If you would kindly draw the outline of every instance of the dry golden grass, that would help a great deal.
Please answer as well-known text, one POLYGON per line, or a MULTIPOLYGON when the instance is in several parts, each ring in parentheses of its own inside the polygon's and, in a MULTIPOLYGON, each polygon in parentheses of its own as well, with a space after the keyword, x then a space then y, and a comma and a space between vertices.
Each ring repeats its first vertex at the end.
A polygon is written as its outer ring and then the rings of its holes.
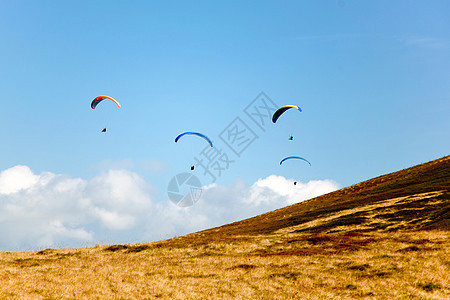
POLYGON ((49 249, 40 251, 12 253, 0 252, 0 299, 7 299, 216 299, 352 299, 356 298, 379 299, 450 299, 450 252, 448 230, 450 171, 450 158, 447 157, 430 163, 384 176, 308 201, 247 220, 173 239, 147 244, 101 246, 77 249, 49 249))
POLYGON ((195 247, 156 243, 141 245, 129 245, 16 253, 0 253, 0 298, 68 299, 95 298, 141 299, 147 298, 184 299, 252 298, 257 299, 345 299, 365 297, 376 299, 450 299, 449 267, 449 238, 447 232, 434 231, 400 232, 393 233, 379 232, 362 233, 354 231, 342 233, 320 234, 298 233, 243 237, 232 242, 214 242, 195 247))

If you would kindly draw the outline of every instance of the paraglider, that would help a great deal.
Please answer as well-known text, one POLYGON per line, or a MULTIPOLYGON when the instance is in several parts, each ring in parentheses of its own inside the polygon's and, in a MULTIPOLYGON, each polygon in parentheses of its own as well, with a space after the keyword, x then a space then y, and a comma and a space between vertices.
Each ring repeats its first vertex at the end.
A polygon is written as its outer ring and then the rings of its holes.
POLYGON ((300 107, 293 105, 286 105, 281 107, 276 111, 275 112, 272 117, 272 122, 275 123, 282 114, 286 111, 292 108, 294 108, 300 111, 300 112, 302 111, 300 107))
MULTIPOLYGON (((293 105, 286 105, 281 107, 277 110, 276 110, 272 117, 272 122, 275 123, 276 123, 278 119, 283 113, 292 108, 299 110, 300 112, 302 111, 300 107, 293 105)), ((290 135, 289 140, 292 141, 293 139, 293 135, 290 135)))
MULTIPOLYGON (((294 159, 298 159, 302 160, 306 162, 311 166, 311 164, 307 159, 297 156, 289 156, 285 158, 280 161, 280 165, 287 160, 294 159)), ((298 182, 294 181, 294 185, 298 184, 296 183, 298 182)))
POLYGON ((102 101, 106 99, 108 99, 112 101, 120 108, 121 106, 119 102, 113 98, 108 96, 98 96, 92 101, 91 106, 92 109, 95 109, 98 104, 102 101))
MULTIPOLYGON (((121 106, 119 102, 113 98, 108 96, 106 96, 102 95, 104 96, 99 96, 94 99, 91 103, 91 108, 94 109, 95 109, 98 104, 102 101, 107 99, 112 101, 113 102, 120 108, 121 106)), ((106 127, 100 132, 105 133, 106 133, 107 129, 106 127)))
MULTIPOLYGON (((177 143, 179 139, 186 135, 194 135, 202 138, 207 141, 210 146, 213 147, 213 144, 210 138, 205 135, 201 133, 195 132, 186 132, 179 134, 175 139, 175 143, 177 143)), ((195 168, 195 166, 193 165, 191 165, 190 169, 192 172, 195 168)))
POLYGON ((306 162, 311 166, 311 164, 307 159, 297 156, 289 156, 285 158, 280 161, 280 165, 285 161, 291 159, 298 159, 302 160, 306 162))
POLYGON ((210 138, 205 135, 201 133, 195 132, 185 132, 183 133, 178 135, 175 139, 175 143, 182 137, 186 135, 195 135, 200 137, 207 141, 212 148, 213 146, 213 144, 210 138))

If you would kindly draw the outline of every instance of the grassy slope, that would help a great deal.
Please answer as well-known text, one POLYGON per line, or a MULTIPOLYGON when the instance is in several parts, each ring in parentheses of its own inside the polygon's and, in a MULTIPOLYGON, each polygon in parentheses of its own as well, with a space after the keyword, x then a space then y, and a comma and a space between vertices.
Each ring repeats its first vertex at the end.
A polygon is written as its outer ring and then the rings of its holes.
MULTIPOLYGON (((410 196, 411 198, 394 204, 387 208, 378 210, 377 219, 386 225, 392 222, 392 226, 382 229, 391 231, 402 229, 412 230, 417 229, 431 229, 450 230, 450 207, 449 203, 450 195, 450 155, 437 160, 393 173, 377 177, 343 189, 297 204, 235 223, 180 238, 184 240, 192 238, 198 241, 204 238, 206 243, 213 236, 222 234, 229 237, 241 235, 269 234, 283 228, 289 227, 316 220, 334 213, 368 205, 373 205, 390 199, 410 196), (414 195, 422 194, 436 192, 429 197, 413 199, 414 195)), ((350 213, 335 222, 329 222, 321 227, 307 227, 305 231, 323 232, 329 230, 338 225, 340 221, 348 225, 360 223, 368 223, 364 213, 350 213)), ((367 230, 378 229, 378 223, 373 221, 367 230)))
POLYGON ((133 299, 152 298, 247 298, 268 299, 279 298, 311 299, 348 298, 393 299, 450 299, 449 224, 450 156, 431 162, 369 180, 329 194, 249 219, 185 236, 148 244, 53 250, 17 253, 0 253, 0 298, 129 298, 133 299))

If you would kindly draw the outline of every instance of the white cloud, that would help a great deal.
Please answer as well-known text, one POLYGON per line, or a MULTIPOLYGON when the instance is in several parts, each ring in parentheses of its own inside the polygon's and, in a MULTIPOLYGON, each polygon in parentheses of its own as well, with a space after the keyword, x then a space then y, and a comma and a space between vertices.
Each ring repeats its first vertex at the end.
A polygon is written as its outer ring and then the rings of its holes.
POLYGON ((306 183, 299 182, 292 180, 288 180, 281 176, 272 175, 264 179, 259 179, 252 187, 252 197, 248 200, 257 203, 263 201, 270 203, 277 201, 278 204, 280 201, 288 205, 300 202, 335 190, 338 188, 338 184, 331 180, 313 180, 306 183), (268 197, 269 194, 273 197, 268 197))
POLYGON ((158 209, 160 216, 146 226, 146 236, 158 239, 185 234, 229 223, 251 217, 309 199, 338 189, 339 185, 331 180, 316 180, 305 183, 298 182, 294 186, 294 180, 287 179, 281 176, 272 175, 266 178, 260 179, 250 186, 240 179, 231 185, 224 185, 212 184, 203 188, 202 198, 194 205, 186 208, 179 208, 172 204, 168 206, 169 202, 164 202, 165 206, 161 205, 158 209), (161 226, 155 227, 156 222, 161 226))
POLYGON ((39 176, 34 175, 28 167, 24 166, 16 166, 16 167, 5 170, 0 173, 0 194, 12 194, 24 189, 26 189, 36 184, 38 180, 39 176))
POLYGON ((108 244, 141 242, 159 240, 221 225, 250 217, 308 199, 338 189, 338 184, 330 180, 318 180, 305 183, 298 182, 274 175, 260 179, 250 186, 241 180, 229 185, 213 184, 204 188, 201 199, 193 206, 185 208, 175 206, 164 194, 162 201, 155 201, 157 190, 136 173, 124 170, 110 170, 88 180, 45 172, 36 175, 26 166, 16 166, 0 172, 0 250, 23 250, 62 247, 79 247, 99 242, 108 244))
POLYGON ((46 172, 36 175, 26 166, 16 166, 0 173, 0 250, 16 250, 52 247, 81 246, 101 240, 119 240, 138 224, 149 211, 152 205, 152 194, 155 190, 135 173, 123 170, 114 170, 101 174, 89 181, 77 178, 46 172))
POLYGON ((437 37, 415 36, 411 36, 407 37, 401 38, 402 41, 408 45, 412 46, 423 47, 421 48, 441 49, 445 49, 449 47, 450 45, 450 40, 447 38, 437 37))

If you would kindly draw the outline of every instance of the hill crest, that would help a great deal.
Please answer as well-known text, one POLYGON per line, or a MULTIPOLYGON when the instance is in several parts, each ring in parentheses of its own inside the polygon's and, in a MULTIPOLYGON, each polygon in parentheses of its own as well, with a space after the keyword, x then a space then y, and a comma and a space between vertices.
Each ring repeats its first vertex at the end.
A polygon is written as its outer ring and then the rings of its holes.
POLYGON ((362 182, 321 196, 247 219, 165 241, 171 243, 183 242, 206 243, 220 236, 230 238, 236 238, 240 236, 259 235, 264 234, 298 232, 324 233, 350 229, 357 232, 366 232, 375 230, 390 231, 431 229, 450 230, 450 155, 441 158, 405 169, 370 179, 362 182))

